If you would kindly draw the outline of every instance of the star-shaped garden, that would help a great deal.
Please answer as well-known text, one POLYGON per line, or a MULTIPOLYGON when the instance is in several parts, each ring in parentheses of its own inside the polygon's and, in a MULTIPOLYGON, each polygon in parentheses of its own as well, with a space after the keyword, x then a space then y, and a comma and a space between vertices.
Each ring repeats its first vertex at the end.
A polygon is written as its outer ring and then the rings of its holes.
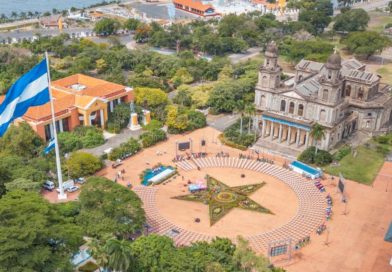
POLYGON ((221 219, 225 215, 229 213, 234 208, 240 208, 245 210, 249 210, 262 213, 273 214, 270 210, 266 208, 249 198, 251 194, 266 184, 265 182, 254 184, 231 187, 210 176, 206 176, 207 182, 207 189, 205 190, 185 195, 173 197, 175 199, 199 202, 209 205, 209 210, 210 224, 211 226, 221 219))

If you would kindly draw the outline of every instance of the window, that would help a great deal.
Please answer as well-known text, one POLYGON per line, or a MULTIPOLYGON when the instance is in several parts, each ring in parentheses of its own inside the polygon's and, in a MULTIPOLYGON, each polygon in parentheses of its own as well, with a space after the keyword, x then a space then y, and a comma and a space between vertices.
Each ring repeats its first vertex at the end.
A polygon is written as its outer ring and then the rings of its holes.
POLYGON ((359 88, 358 93, 358 99, 361 99, 362 101, 364 94, 363 89, 361 88, 359 88))
POLYGON ((300 83, 302 81, 303 77, 302 75, 299 75, 298 80, 300 83))
POLYGON ((298 109, 298 114, 299 116, 303 116, 304 107, 303 104, 299 104, 298 109))
POLYGON ((266 97, 263 95, 261 95, 259 104, 261 107, 265 107, 266 105, 266 97))
POLYGON ((69 117, 62 119, 63 132, 64 131, 69 131, 69 117))
POLYGON ((262 87, 267 87, 268 86, 267 77, 268 76, 263 76, 262 78, 262 82, 261 83, 262 87))
POLYGON ((280 109, 280 111, 284 111, 282 112, 286 111, 286 101, 285 100, 281 100, 280 109))
POLYGON ((348 96, 348 98, 351 94, 351 85, 347 85, 346 88, 345 92, 345 96, 348 96))
POLYGON ((324 89, 323 92, 322 96, 322 100, 327 101, 328 99, 328 93, 329 93, 327 89, 324 89))
POLYGON ((276 75, 275 82, 275 86, 278 87, 279 87, 280 78, 279 74, 277 77, 276 75))
POLYGON ((331 79, 332 77, 332 72, 330 71, 328 71, 328 79, 331 79))
POLYGON ((44 126, 45 132, 45 137, 46 141, 49 141, 51 138, 51 133, 50 124, 48 124, 44 126))
POLYGON ((290 102, 289 107, 289 113, 293 114, 294 113, 294 109, 295 105, 294 102, 290 102))
POLYGON ((320 110, 319 120, 322 121, 326 121, 326 111, 323 109, 320 110))
POLYGON ((367 114, 370 118, 372 115, 372 113, 370 112, 367 114))

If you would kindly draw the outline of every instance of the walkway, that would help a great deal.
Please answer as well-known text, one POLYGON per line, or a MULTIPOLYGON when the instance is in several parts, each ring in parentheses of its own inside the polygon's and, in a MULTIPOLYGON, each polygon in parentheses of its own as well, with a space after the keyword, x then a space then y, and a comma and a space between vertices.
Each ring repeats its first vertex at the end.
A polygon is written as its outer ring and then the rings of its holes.
POLYGON ((121 144, 128 141, 131 138, 138 138, 141 133, 142 135, 143 131, 142 130, 134 131, 132 131, 126 128, 121 131, 122 132, 110 138, 102 145, 94 148, 80 150, 82 151, 90 153, 96 156, 100 156, 105 153, 103 152, 106 150, 110 148, 114 148, 119 146, 121 144))

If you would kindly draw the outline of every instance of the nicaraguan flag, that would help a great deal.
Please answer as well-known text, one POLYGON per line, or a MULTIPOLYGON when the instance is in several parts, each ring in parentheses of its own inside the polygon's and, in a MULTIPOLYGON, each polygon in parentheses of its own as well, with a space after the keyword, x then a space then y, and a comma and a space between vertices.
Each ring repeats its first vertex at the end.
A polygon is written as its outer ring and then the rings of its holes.
POLYGON ((46 58, 15 82, 8 91, 3 102, 0 106, 0 138, 4 134, 11 122, 15 119, 24 115, 29 107, 42 105, 50 101, 48 77, 46 58))
POLYGON ((54 147, 55 149, 55 140, 53 137, 49 142, 47 146, 44 150, 44 154, 48 154, 54 147))

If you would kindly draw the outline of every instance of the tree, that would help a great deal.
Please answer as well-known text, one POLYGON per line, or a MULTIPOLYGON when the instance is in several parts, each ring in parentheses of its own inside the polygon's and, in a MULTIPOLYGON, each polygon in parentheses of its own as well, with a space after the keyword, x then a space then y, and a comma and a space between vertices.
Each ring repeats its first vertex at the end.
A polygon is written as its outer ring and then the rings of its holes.
POLYGON ((389 1, 388 3, 387 10, 390 12, 388 13, 392 13, 392 1, 389 1))
POLYGON ((370 18, 368 14, 365 10, 361 9, 355 9, 342 13, 338 14, 335 18, 335 22, 333 28, 336 31, 342 31, 346 32, 361 31, 365 30, 367 26, 370 19, 370 18))
POLYGON ((73 271, 73 267, 71 266, 69 256, 76 251, 82 243, 82 230, 59 213, 55 205, 50 204, 37 193, 15 190, 9 192, 0 199, 0 270, 7 271, 73 271))
POLYGON ((81 137, 75 133, 71 132, 62 132, 58 134, 58 141, 61 153, 67 153, 75 151, 80 149, 83 148, 83 143, 81 137))
POLYGON ((99 267, 99 271, 101 271, 101 267, 102 268, 106 269, 108 267, 109 257, 104 247, 105 243, 103 242, 106 241, 111 238, 109 238, 100 240, 95 238, 91 238, 88 242, 88 247, 92 257, 93 257, 99 267))
POLYGON ((105 250, 108 255, 108 267, 114 271, 127 271, 131 267, 133 267, 134 260, 132 252, 131 243, 127 240, 119 240, 115 238, 110 238, 112 239, 107 240, 105 244, 105 250))
POLYGON ((40 153, 43 147, 43 141, 32 129, 26 122, 22 122, 17 125, 11 125, 8 129, 6 133, 0 138, 0 151, 6 153, 28 158, 36 156, 40 153))
POLYGON ((190 92, 186 90, 183 90, 179 89, 176 95, 173 99, 173 102, 182 106, 190 107, 192 104, 192 98, 190 92))
POLYGON ((254 104, 249 104, 247 105, 246 105, 244 110, 245 114, 249 117, 248 130, 248 134, 250 134, 251 124, 252 118, 256 112, 256 109, 254 104))
POLYGON ((347 38, 342 41, 347 47, 348 50, 356 55, 366 57, 367 59, 376 52, 380 52, 392 42, 386 37, 374 31, 365 31, 363 32, 354 32, 349 34, 347 38))
POLYGON ((167 108, 167 112, 166 123, 171 133, 178 133, 182 132, 186 130, 188 125, 188 120, 187 115, 183 114, 180 113, 178 107, 174 105, 169 105, 167 108))
POLYGON ((234 260, 237 265, 237 268, 244 272, 264 272, 271 271, 269 262, 265 257, 256 255, 249 246, 249 242, 241 237, 237 237, 238 243, 235 251, 233 257, 234 260))
POLYGON ((105 60, 103 59, 98 59, 96 62, 96 66, 98 73, 102 73, 106 71, 108 67, 108 66, 105 60))
POLYGON ((95 156, 88 153, 80 152, 74 152, 74 154, 73 152, 67 161, 66 160, 66 165, 68 173, 71 178, 77 178, 82 177, 89 176, 93 174, 97 171, 102 168, 102 163, 99 158, 95 157, 95 156))
POLYGON ((95 32, 100 35, 111 35, 115 34, 120 27, 120 23, 117 20, 109 18, 104 18, 95 23, 94 30, 94 32, 95 32))
POLYGON ((192 76, 185 67, 181 67, 183 68, 178 69, 172 79, 171 79, 175 86, 178 86, 182 84, 187 84, 191 83, 194 80, 192 76))
POLYGON ((18 178, 10 182, 6 183, 5 188, 6 186, 7 191, 20 190, 30 191, 35 192, 39 192, 41 188, 42 184, 38 182, 34 182, 34 181, 24 178, 18 178))
POLYGON ((129 239, 133 235, 141 232, 145 223, 145 214, 142 208, 142 203, 138 196, 132 191, 108 179, 100 177, 90 177, 87 181, 82 190, 79 197, 80 201, 81 210, 76 220, 79 225, 85 230, 86 235, 100 239, 112 235, 121 238, 129 239))
POLYGON ((313 26, 313 31, 312 29, 313 34, 321 34, 331 21, 331 17, 333 14, 333 8, 331 0, 319 0, 313 1, 307 0, 305 1, 301 1, 302 8, 300 12, 298 20, 306 22, 313 26))
POLYGON ((320 141, 323 139, 325 139, 325 128, 319 124, 317 123, 313 125, 311 130, 310 132, 310 136, 314 139, 315 143, 315 154, 317 154, 318 148, 317 146, 319 141, 320 141))
POLYGON ((132 18, 125 20, 124 24, 124 28, 132 31, 136 30, 141 23, 139 20, 132 18))

